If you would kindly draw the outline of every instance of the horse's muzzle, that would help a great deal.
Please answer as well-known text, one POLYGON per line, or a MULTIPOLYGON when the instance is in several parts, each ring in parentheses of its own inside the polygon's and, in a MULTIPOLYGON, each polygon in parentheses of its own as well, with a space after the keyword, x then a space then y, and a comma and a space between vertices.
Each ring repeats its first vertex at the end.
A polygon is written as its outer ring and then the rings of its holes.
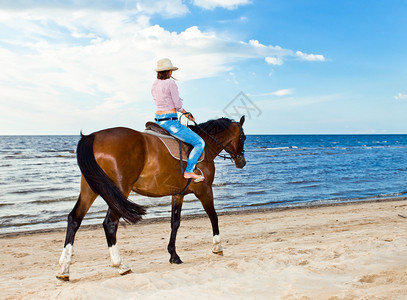
POLYGON ((246 165, 246 161, 244 156, 242 155, 237 156, 234 160, 235 164, 235 166, 240 169, 241 169, 246 165))

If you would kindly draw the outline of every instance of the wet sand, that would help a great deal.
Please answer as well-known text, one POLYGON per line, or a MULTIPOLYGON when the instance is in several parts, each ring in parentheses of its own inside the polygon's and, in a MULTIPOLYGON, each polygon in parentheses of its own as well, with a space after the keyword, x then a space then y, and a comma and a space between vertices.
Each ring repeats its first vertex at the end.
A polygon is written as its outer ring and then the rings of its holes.
POLYGON ((81 228, 75 240, 73 260, 70 270, 71 279, 68 283, 57 280, 55 276, 59 269, 58 261, 62 250, 65 232, 60 230, 16 235, 4 235, 0 237, 0 299, 407 299, 407 199, 397 199, 390 201, 355 203, 345 205, 277 210, 254 211, 219 215, 219 221, 225 256, 218 256, 211 253, 212 237, 209 219, 205 216, 188 217, 182 219, 177 241, 177 251, 184 263, 180 265, 170 265, 166 249, 170 232, 169 220, 144 221, 139 224, 119 228, 118 239, 123 261, 132 268, 133 273, 123 276, 118 275, 117 269, 112 268, 102 226, 81 228))

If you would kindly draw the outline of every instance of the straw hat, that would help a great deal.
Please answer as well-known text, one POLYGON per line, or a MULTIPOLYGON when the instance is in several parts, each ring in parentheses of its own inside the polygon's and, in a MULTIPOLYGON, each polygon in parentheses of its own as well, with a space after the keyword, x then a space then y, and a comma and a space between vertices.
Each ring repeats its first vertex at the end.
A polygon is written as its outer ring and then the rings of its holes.
POLYGON ((174 70, 172 71, 178 70, 178 68, 173 66, 171 60, 167 58, 164 58, 157 61, 157 69, 154 70, 157 72, 169 70, 174 70))

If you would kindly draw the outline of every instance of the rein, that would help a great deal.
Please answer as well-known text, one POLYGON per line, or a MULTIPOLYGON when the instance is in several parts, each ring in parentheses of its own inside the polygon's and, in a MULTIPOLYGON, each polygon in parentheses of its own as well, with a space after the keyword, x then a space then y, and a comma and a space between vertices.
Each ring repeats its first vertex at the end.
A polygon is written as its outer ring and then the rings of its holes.
MULTIPOLYGON (((228 159, 232 160, 244 156, 244 150, 243 148, 239 155, 228 149, 226 145, 219 141, 212 135, 208 133, 202 128, 194 121, 192 121, 197 128, 208 136, 218 145, 222 148, 220 152, 222 152, 222 150, 226 150, 229 154, 230 156, 223 155, 219 154, 217 155, 225 160, 228 159)), ((187 112, 186 113, 182 113, 179 118, 179 122, 181 123, 181 119, 184 115, 187 119, 187 127, 189 127, 188 122, 189 121, 188 116, 193 117, 192 113, 187 112)), ((191 183, 192 179, 190 178, 185 186, 182 191, 177 194, 183 195, 191 183)), ((244 135, 241 126, 239 126, 240 135, 239 139, 239 143, 243 141, 244 137, 244 135)), ((182 157, 181 142, 180 140, 180 155, 181 173, 183 170, 182 161, 182 157)))
MULTIPOLYGON (((219 141, 212 135, 208 133, 203 129, 194 121, 192 121, 197 128, 208 136, 218 145, 222 148, 220 152, 222 152, 222 150, 225 150, 229 155, 230 156, 218 154, 217 156, 218 156, 224 159, 224 160, 229 159, 231 160, 242 157, 244 154, 244 149, 238 154, 228 149, 227 146, 230 142, 226 145, 219 141)), ((188 121, 186 122, 190 121, 186 115, 188 115, 192 117, 192 113, 187 112, 185 113, 184 113, 179 117, 179 121, 181 121, 181 117, 185 115, 188 121)), ((239 127, 240 134, 239 141, 240 143, 243 139, 243 133, 240 125, 239 127)), ((189 127, 188 124, 187 122, 187 127, 189 127)))

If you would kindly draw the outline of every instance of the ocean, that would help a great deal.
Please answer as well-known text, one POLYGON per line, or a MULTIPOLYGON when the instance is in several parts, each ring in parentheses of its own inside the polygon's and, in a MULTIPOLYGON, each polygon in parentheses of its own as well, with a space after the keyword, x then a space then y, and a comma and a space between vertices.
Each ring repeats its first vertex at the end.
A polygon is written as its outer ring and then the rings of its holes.
MULTIPOLYGON (((407 196, 407 135, 248 135, 245 145, 247 165, 244 169, 237 169, 231 160, 215 159, 216 173, 213 189, 217 212, 260 208, 285 207, 385 199, 407 196)), ((0 234, 59 228, 65 228, 68 214, 75 204, 79 193, 80 172, 76 162, 75 149, 80 136, 0 136, 0 234)), ((155 198, 144 197, 133 193, 129 196, 133 201, 147 207, 147 214, 145 218, 169 217, 171 197, 155 198)), ((108 206, 99 196, 85 217, 83 224, 102 224, 108 206)), ((191 194, 185 197, 182 214, 202 214, 204 211, 199 201, 191 194)))

